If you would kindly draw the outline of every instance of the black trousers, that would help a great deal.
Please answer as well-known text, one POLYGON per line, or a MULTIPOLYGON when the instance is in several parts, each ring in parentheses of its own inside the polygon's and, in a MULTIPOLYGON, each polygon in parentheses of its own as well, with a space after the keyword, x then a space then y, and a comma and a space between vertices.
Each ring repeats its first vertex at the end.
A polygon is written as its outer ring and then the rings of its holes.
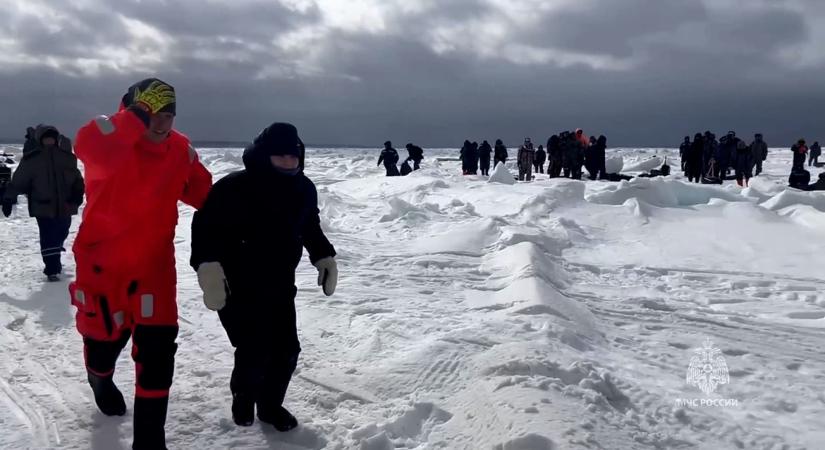
POLYGON ((534 168, 535 173, 544 173, 544 165, 543 163, 539 164, 540 163, 534 163, 534 168))
POLYGON ((61 217, 57 218, 36 218, 39 230, 40 239, 41 255, 45 265, 44 275, 54 275, 62 273, 61 253, 65 251, 63 247, 65 241, 68 236, 71 223, 71 217, 61 217))
POLYGON ((490 165, 490 161, 481 160, 480 163, 480 167, 482 175, 488 176, 489 174, 490 165))
POLYGON ((230 389, 233 394, 242 394, 254 398, 257 405, 259 414, 281 406, 296 366, 300 350, 297 331, 293 291, 280 296, 263 296, 245 295, 240 298, 236 295, 227 298, 227 304, 219 313, 219 317, 235 350, 234 358, 235 362, 230 381, 230 389))

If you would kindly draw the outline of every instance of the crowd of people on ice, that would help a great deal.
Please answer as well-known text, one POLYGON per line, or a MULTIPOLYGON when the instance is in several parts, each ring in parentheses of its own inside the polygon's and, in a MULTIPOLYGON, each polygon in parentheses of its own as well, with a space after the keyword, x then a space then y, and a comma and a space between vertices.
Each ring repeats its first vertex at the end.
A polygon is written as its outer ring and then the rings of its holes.
MULTIPOLYGON (((685 137, 679 148, 681 169, 690 182, 709 184, 721 184, 728 179, 736 179, 738 186, 747 187, 751 178, 763 172, 763 162, 768 158, 768 146, 761 133, 756 133, 751 143, 747 144, 732 131, 717 140, 716 135, 708 131, 702 133, 696 133, 692 141, 689 135, 685 137)), ((606 169, 607 138, 603 135, 597 138, 587 136, 581 128, 574 131, 565 131, 549 137, 546 147, 540 144, 537 149, 530 138, 526 138, 515 155, 519 181, 532 181, 536 173, 545 174, 545 168, 549 178, 562 177, 581 180, 585 170, 590 180, 606 180, 611 181, 630 180, 632 176, 616 173, 609 173, 606 169)), ((506 164, 509 157, 508 148, 498 138, 492 147, 486 139, 480 144, 465 139, 459 154, 463 174, 489 176, 490 169, 500 163, 506 164)), ((822 151, 818 141, 807 147, 805 139, 800 139, 790 147, 794 158, 788 186, 804 190, 825 190, 825 176, 821 175, 816 184, 810 184, 810 172, 805 169, 806 159, 809 166, 821 167, 825 164, 818 161, 822 151)), ((403 162, 400 172, 397 166, 399 155, 388 140, 378 160, 379 167, 383 162, 387 176, 404 176, 419 168, 424 155, 421 147, 407 143, 409 157, 403 162), (414 161, 414 168, 409 167, 409 161, 414 161)), ((637 176, 642 177, 670 176, 670 168, 666 160, 661 167, 637 176)))

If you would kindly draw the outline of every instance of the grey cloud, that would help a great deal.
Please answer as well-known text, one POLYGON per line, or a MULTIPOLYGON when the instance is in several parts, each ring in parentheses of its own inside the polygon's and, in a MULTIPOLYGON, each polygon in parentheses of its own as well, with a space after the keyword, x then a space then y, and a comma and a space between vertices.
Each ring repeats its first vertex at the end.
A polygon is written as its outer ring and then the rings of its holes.
MULTIPOLYGON (((116 13, 161 29, 172 37, 169 58, 155 73, 176 86, 179 99, 178 127, 197 140, 247 140, 273 120, 294 121, 309 143, 377 145, 387 139, 431 145, 458 145, 466 138, 491 140, 500 137, 512 145, 529 135, 538 141, 563 128, 585 127, 590 132, 607 134, 612 145, 671 145, 695 131, 737 129, 742 135, 762 130, 776 145, 818 130, 816 106, 825 96, 814 67, 796 68, 781 63, 780 52, 811 40, 811 22, 800 13, 800 2, 755 2, 735 16, 715 15, 709 1, 597 0, 591 10, 562 10, 545 14, 537 29, 521 26, 490 1, 460 0, 410 13, 403 9, 387 11, 385 33, 336 30, 322 25, 324 15, 316 6, 301 13, 274 2, 262 8, 243 3, 218 5, 187 0, 161 8, 150 2, 106 0, 109 7, 92 14, 66 7, 77 23, 53 37, 38 23, 16 21, 13 34, 30 53, 81 57, 88 49, 123 40, 116 13), (515 64, 503 54, 482 57, 465 47, 437 54, 431 47, 430 31, 438 27, 466 27, 472 33, 486 33, 486 29, 469 25, 494 21, 507 29, 506 42, 631 60, 628 70, 598 70, 587 65, 515 64), (286 51, 272 44, 278 36, 312 26, 311 48, 286 51), (277 75, 261 78, 261 72, 275 68, 277 75)), ((47 120, 72 132, 92 116, 113 111, 126 86, 145 75, 138 73, 103 72, 96 76, 68 76, 61 68, 7 68, 0 76, 0 137, 18 137, 28 124, 47 120)), ((821 16, 825 11, 809 6, 821 16)))
POLYGON ((522 38, 538 46, 620 57, 630 57, 633 53, 632 40, 646 35, 675 29, 685 23, 707 19, 707 13, 702 2, 678 0, 625 0, 620 2, 609 0, 600 0, 587 4, 586 10, 582 5, 571 5, 563 9, 551 11, 540 18, 541 28, 528 30, 522 38))

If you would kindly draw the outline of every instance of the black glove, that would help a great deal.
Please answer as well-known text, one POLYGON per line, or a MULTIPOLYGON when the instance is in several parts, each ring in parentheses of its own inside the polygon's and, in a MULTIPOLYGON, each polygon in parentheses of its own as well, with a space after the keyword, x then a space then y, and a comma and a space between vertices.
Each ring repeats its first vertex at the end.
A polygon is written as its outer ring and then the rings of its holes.
POLYGON ((7 218, 11 215, 13 203, 9 200, 4 200, 2 203, 2 211, 5 217, 7 218))
POLYGON ((27 127, 26 132, 25 138, 28 140, 29 139, 34 139, 35 137, 35 128, 31 127, 27 127))

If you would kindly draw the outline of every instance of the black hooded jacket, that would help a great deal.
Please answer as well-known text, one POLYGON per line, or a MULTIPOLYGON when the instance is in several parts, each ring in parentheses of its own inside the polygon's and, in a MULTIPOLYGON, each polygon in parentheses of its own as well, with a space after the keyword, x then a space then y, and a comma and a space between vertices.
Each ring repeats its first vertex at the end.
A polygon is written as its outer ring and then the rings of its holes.
POLYGON ((506 162, 508 155, 507 148, 499 139, 496 143, 494 153, 494 161, 501 161, 506 162))
POLYGON ((337 254, 321 230, 316 187, 303 173, 292 175, 280 173, 270 164, 270 151, 261 144, 253 144, 245 150, 243 157, 245 169, 230 174, 215 183, 203 207, 195 213, 192 225, 192 250, 190 264, 195 270, 203 262, 220 262, 227 278, 230 292, 226 306, 221 312, 221 317, 233 343, 237 345, 241 329, 254 326, 284 327, 284 339, 294 340, 296 345, 294 312, 295 270, 306 247, 311 263, 337 254))
POLYGON ((479 158, 482 163, 489 165, 490 160, 493 149, 487 141, 484 141, 479 148, 479 158))

